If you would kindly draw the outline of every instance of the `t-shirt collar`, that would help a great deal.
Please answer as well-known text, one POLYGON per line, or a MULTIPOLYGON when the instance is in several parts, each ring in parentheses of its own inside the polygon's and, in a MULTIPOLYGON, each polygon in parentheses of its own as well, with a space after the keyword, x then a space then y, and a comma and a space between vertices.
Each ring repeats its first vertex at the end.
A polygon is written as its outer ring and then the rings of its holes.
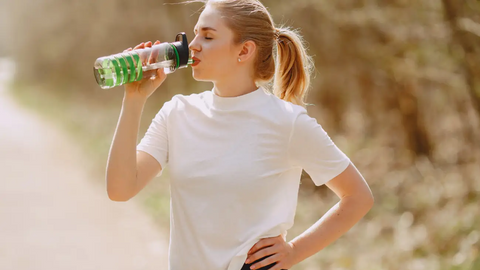
POLYGON ((244 108, 256 104, 264 100, 264 98, 267 94, 264 89, 264 88, 260 86, 255 90, 246 94, 234 97, 223 97, 219 96, 214 92, 214 88, 210 91, 212 98, 212 106, 215 108, 225 110, 244 108))

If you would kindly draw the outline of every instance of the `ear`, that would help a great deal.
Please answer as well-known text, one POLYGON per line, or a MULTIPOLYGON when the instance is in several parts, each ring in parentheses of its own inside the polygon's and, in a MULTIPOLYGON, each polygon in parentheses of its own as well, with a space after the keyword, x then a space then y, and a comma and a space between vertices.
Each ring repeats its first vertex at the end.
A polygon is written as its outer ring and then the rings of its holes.
POLYGON ((250 59, 253 59, 254 56, 256 51, 256 46, 255 42, 251 41, 252 40, 248 40, 244 42, 239 53, 238 58, 241 59, 241 62, 245 62, 250 59))

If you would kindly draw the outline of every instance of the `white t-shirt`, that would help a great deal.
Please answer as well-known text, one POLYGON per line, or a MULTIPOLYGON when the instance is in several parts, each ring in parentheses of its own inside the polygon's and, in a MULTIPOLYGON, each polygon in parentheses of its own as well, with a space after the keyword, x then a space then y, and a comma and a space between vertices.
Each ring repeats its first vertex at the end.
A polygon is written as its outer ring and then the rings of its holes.
POLYGON ((166 102, 154 118, 145 135, 137 146, 137 150, 143 151, 154 157, 164 169, 169 165, 170 177, 170 221, 169 270, 241 270, 250 248, 262 238, 281 235, 286 240, 287 230, 293 226, 302 168, 309 174, 316 185, 320 186, 344 171, 350 163, 349 159, 332 141, 315 119, 309 116, 304 108, 282 100, 260 88, 254 91, 237 97, 220 97, 212 90, 190 95, 175 95, 170 101, 166 102))

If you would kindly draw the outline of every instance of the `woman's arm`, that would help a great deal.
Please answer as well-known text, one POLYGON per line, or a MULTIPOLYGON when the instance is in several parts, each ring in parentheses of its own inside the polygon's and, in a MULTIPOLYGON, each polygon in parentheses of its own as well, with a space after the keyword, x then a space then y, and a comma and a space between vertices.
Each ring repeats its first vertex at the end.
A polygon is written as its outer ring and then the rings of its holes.
POLYGON ((137 135, 139 130, 140 120, 146 99, 125 95, 119 119, 110 150, 107 163, 106 174, 106 180, 107 192, 110 199, 114 201, 126 201, 133 197, 151 181, 162 169, 161 165, 150 155, 141 151, 136 151, 137 135))
POLYGON ((303 233, 289 242, 294 246, 295 260, 296 264, 315 254, 336 240, 351 228, 372 208, 374 201, 373 196, 367 183, 352 163, 346 169, 346 170, 325 184, 340 198, 340 202, 335 205, 321 218, 313 225, 303 233))
MULTIPOLYGON (((136 194, 162 169, 160 164, 152 156, 136 150, 137 146, 137 136, 140 125, 140 121, 145 104, 147 100, 162 83, 167 78, 162 68, 151 72, 157 76, 143 74, 143 78, 139 81, 129 83, 124 85, 125 91, 121 111, 108 156, 106 172, 106 180, 107 192, 110 199, 114 201, 124 201, 128 200, 136 194)), ((149 40, 146 44, 143 42, 135 46, 134 50, 153 46, 149 40)), ((142 61, 142 65, 151 64, 155 60, 151 57, 142 61)), ((131 47, 123 52, 132 51, 131 47)), ((158 40, 153 45, 161 44, 158 40)))

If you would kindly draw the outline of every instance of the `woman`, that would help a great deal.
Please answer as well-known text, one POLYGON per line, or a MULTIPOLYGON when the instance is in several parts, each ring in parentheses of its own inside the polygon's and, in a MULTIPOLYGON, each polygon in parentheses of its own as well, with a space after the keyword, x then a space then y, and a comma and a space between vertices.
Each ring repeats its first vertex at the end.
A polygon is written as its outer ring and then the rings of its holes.
MULTIPOLYGON (((194 30, 195 36, 189 46, 195 63, 191 66, 195 80, 213 82, 213 89, 198 94, 176 95, 162 106, 140 143, 135 147, 143 107, 148 97, 159 87, 167 76, 159 69, 153 77, 126 85, 121 114, 111 147, 106 172, 107 191, 110 199, 116 201, 126 201, 134 196, 168 165, 170 169, 171 221, 169 270, 206 270, 287 269, 316 253, 341 236, 362 218, 373 205, 373 197, 367 184, 346 155, 338 149, 315 119, 308 116, 303 103, 309 84, 311 60, 305 52, 300 36, 288 29, 276 28, 266 8, 258 0, 211 0, 206 2, 194 30), (286 232, 293 224, 302 167, 309 174, 316 185, 326 184, 341 200, 306 232, 286 243, 286 232), (274 79, 272 93, 262 86, 274 79)), ((151 42, 138 44, 134 49, 153 46, 151 42)))

